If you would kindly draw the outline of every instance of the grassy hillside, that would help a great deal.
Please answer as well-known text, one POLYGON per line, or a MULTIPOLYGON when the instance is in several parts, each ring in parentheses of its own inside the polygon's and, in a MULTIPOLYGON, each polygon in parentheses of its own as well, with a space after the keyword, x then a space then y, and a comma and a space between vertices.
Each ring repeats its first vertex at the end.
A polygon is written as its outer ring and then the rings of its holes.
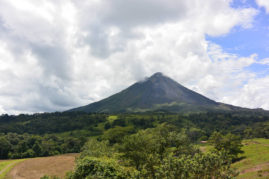
MULTIPOLYGON (((259 138, 257 138, 253 139, 243 140, 242 145, 243 143, 242 151, 243 149, 244 153, 238 156, 242 159, 232 164, 232 167, 236 168, 239 173, 239 177, 238 175, 237 178, 242 179, 257 179, 255 178, 268 179, 269 177, 269 139, 259 138)), ((209 152, 213 147, 207 144, 199 144, 200 148, 203 152, 209 152)))
POLYGON ((249 140, 244 140, 243 143, 244 144, 243 149, 245 153, 240 156, 245 158, 233 164, 233 167, 236 167, 240 173, 241 174, 237 177, 240 178, 244 179, 253 178, 269 178, 269 139, 253 139, 249 140))

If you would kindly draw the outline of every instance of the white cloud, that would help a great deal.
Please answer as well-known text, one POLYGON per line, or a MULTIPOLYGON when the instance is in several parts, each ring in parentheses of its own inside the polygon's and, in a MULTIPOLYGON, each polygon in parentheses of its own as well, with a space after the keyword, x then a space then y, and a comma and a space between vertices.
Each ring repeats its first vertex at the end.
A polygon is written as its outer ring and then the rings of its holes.
POLYGON ((237 91, 237 94, 235 98, 227 98, 223 100, 226 102, 227 102, 231 103, 235 105, 239 105, 245 107, 255 108, 260 107, 260 108, 269 109, 268 97, 269 95, 269 76, 265 76, 267 77, 256 79, 252 79, 248 81, 248 83, 243 86, 243 88, 237 91))
MULTIPOLYGON (((4 111, 10 113, 48 111, 62 110, 81 105, 106 97, 155 72, 160 71, 175 79, 185 85, 214 99, 227 102, 234 97, 236 91, 249 79, 253 79, 255 75, 243 69, 255 62, 257 57, 253 55, 249 57, 242 57, 224 52, 221 47, 205 40, 206 35, 216 36, 228 34, 234 26, 251 27, 256 10, 251 8, 243 8, 235 9, 230 7, 230 1, 224 0, 207 0, 203 1, 193 0, 188 1, 162 0, 144 0, 130 1, 122 0, 56 1, 50 0, 37 3, 33 0, 26 0, 21 7, 19 0, 1 0, 0 6, 0 113, 4 111)), ((263 101, 255 105, 258 107, 264 105, 263 101)))
POLYGON ((269 65, 269 58, 267 58, 260 60, 259 63, 265 65, 269 65))
POLYGON ((265 8, 267 14, 268 12, 269 14, 269 1, 267 0, 256 0, 256 3, 260 6, 265 8))

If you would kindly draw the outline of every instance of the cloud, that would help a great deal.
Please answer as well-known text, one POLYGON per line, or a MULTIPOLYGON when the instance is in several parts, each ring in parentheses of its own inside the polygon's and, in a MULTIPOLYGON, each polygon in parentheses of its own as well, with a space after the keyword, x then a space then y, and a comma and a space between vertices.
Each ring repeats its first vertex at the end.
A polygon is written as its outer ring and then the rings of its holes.
MULTIPOLYGON (((221 46, 205 40, 205 35, 216 36, 227 35, 234 27, 251 28, 254 17, 259 12, 252 8, 231 8, 230 1, 216 0, 207 0, 203 1, 191 0, 187 1, 163 0, 122 0, 56 1, 50 0, 37 3, 33 0, 26 0, 22 3, 18 0, 1 0, 0 6, 0 113, 12 113, 50 111, 63 110, 82 105, 101 99, 121 90, 135 82, 158 71, 172 77, 182 84, 216 100, 238 103, 233 101, 235 95, 234 91, 239 91, 249 79, 255 79, 255 74, 245 70, 245 68, 256 62, 257 55, 242 57, 235 54, 229 54, 222 50, 221 46)), ((264 101, 255 103, 255 107, 266 106, 264 101)))
POLYGON ((231 8, 229 1, 217 0, 219 1, 209 0, 201 2, 194 0, 189 1, 161 0, 141 0, 133 1, 117 0, 107 1, 103 0, 92 3, 75 3, 76 7, 81 10, 79 14, 81 28, 85 32, 81 41, 91 46, 92 54, 102 58, 107 58, 112 53, 119 51, 124 51, 128 41, 134 39, 143 38, 143 33, 138 33, 136 29, 143 28, 151 28, 152 30, 156 27, 171 23, 172 24, 180 22, 182 25, 186 25, 189 30, 198 33, 206 34, 216 36, 226 34, 236 25, 242 26, 246 28, 251 26, 252 18, 256 15, 257 11, 253 8, 235 9, 231 8))
POLYGON ((266 11, 266 13, 269 13, 269 1, 267 0, 256 0, 256 2, 260 7, 264 7, 266 11))
POLYGON ((259 63, 263 65, 269 65, 269 58, 267 58, 260 60, 259 63))
POLYGON ((243 86, 237 93, 236 98, 224 98, 224 101, 227 102, 231 103, 235 105, 239 105, 244 107, 257 108, 257 107, 265 109, 269 109, 269 104, 267 98, 268 100, 269 92, 268 90, 269 86, 269 76, 265 76, 264 78, 254 79, 249 80, 248 83, 243 86))

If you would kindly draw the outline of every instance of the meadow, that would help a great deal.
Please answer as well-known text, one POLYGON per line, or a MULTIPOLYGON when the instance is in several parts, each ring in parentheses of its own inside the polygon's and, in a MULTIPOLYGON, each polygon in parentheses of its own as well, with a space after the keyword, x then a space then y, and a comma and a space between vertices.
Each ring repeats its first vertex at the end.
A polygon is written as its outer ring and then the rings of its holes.
POLYGON ((244 153, 240 155, 240 157, 244 158, 232 165, 232 166, 236 168, 240 173, 241 174, 237 177, 243 179, 261 178, 265 178, 263 179, 269 178, 269 139, 265 139, 258 138, 254 139, 244 140, 242 150, 243 148, 244 153))

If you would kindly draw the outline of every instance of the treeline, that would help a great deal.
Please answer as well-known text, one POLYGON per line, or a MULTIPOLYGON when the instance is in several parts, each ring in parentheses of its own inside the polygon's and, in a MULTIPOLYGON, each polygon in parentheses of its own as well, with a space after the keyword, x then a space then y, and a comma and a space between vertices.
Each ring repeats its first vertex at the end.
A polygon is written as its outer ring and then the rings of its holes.
POLYGON ((213 131, 217 130, 223 133, 232 133, 240 136, 243 138, 253 138, 257 137, 262 138, 269 138, 269 117, 268 112, 258 112, 252 111, 254 112, 222 112, 220 113, 216 112, 212 112, 196 114, 190 114, 186 119, 192 123, 196 127, 204 130, 207 136, 211 135, 213 131))
POLYGON ((125 136, 130 136, 142 130, 150 128, 155 128, 160 125, 165 123, 185 132, 191 142, 194 143, 204 140, 208 140, 215 130, 223 134, 231 133, 244 138, 269 138, 269 115, 265 112, 213 112, 190 114, 153 113, 133 114, 116 114, 112 115, 106 114, 90 114, 79 112, 65 112, 63 113, 50 113, 27 115, 22 115, 14 116, 4 115, 0 116, 0 158, 21 158, 41 156, 46 156, 74 152, 79 152, 84 141, 93 136, 99 140, 106 140, 111 145, 122 142, 125 136), (42 148, 39 152, 38 148, 42 148))
POLYGON ((42 135, 43 134, 59 133, 68 131, 85 129, 90 131, 94 131, 92 135, 100 135, 100 131, 96 131, 92 130, 98 124, 105 121, 108 115, 102 114, 89 114, 81 112, 65 112, 63 113, 57 112, 55 113, 45 113, 29 115, 22 114, 17 116, 11 115, 4 115, 0 116, 0 133, 9 133, 9 132, 21 134, 25 133, 42 135))
POLYGON ((42 135, 47 134, 61 133, 78 130, 83 130, 88 131, 86 136, 98 136, 103 135, 103 132, 117 126, 125 127, 128 126, 132 126, 136 133, 140 129, 150 128, 165 122, 176 126, 180 128, 185 128, 194 134, 193 139, 198 140, 201 136, 209 137, 215 129, 216 130, 226 134, 230 132, 243 137, 248 136, 249 138, 254 137, 258 137, 269 138, 269 112, 246 112, 213 112, 189 114, 178 114, 156 113, 128 114, 116 114, 117 118, 114 121, 108 120, 109 114, 89 114, 81 112, 48 113, 40 114, 26 115, 22 114, 17 116, 4 115, 0 116, 0 133, 14 133, 23 134, 25 133, 42 135), (103 123, 102 128, 97 126, 103 123))
POLYGON ((36 135, 23 134, 21 135, 13 133, 9 133, 6 135, 0 134, 0 158, 2 159, 23 158, 36 157, 56 155, 66 153, 79 153, 81 148, 88 139, 84 137, 77 138, 71 137, 66 137, 64 138, 53 135, 38 136, 36 135))

